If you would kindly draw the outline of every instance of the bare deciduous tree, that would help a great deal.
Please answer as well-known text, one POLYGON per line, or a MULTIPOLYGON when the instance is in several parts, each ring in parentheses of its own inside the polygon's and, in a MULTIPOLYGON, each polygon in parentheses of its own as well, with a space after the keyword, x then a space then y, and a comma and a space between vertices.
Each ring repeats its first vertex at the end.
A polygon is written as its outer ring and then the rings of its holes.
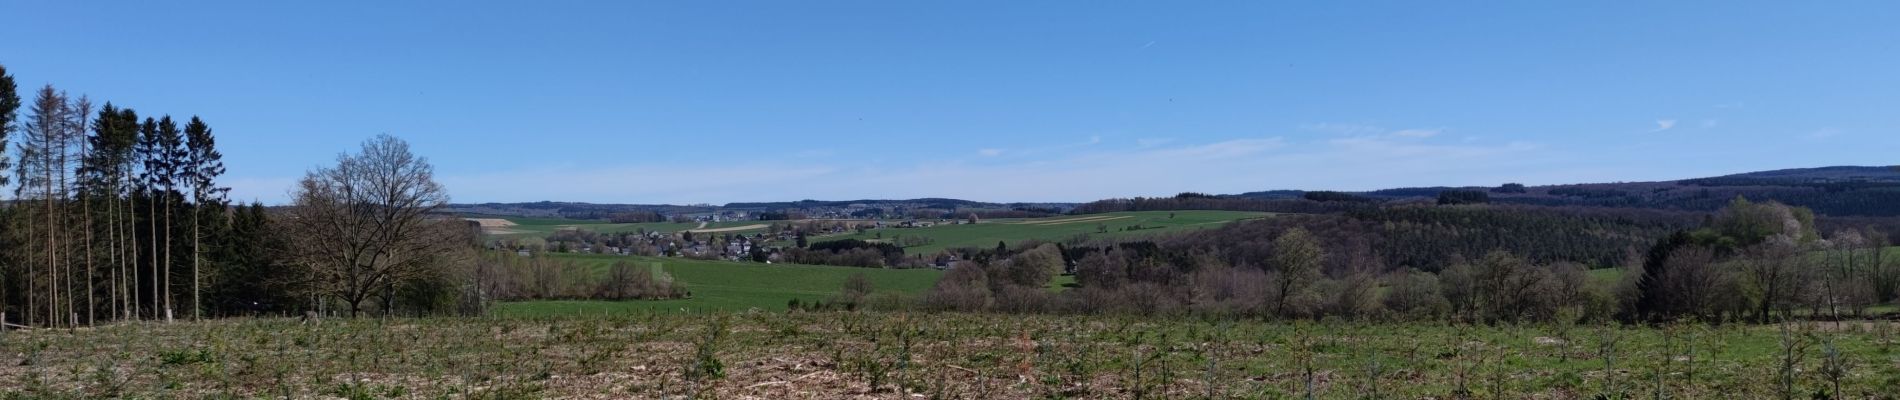
POLYGON ((1320 270, 1325 256, 1320 245, 1305 229, 1296 227, 1288 230, 1273 241, 1273 253, 1267 263, 1277 274, 1273 283, 1273 309, 1275 313, 1284 316, 1294 314, 1295 308, 1290 306, 1320 278, 1320 270))
POLYGON ((340 154, 337 166, 309 171, 294 193, 294 203, 284 221, 291 234, 293 258, 305 271, 315 294, 335 296, 349 305, 351 317, 360 314, 365 299, 409 281, 434 275, 434 269, 461 256, 467 241, 457 237, 468 233, 460 221, 431 215, 449 199, 443 187, 433 180, 432 168, 425 159, 412 154, 406 142, 385 134, 365 141, 360 154, 340 154))

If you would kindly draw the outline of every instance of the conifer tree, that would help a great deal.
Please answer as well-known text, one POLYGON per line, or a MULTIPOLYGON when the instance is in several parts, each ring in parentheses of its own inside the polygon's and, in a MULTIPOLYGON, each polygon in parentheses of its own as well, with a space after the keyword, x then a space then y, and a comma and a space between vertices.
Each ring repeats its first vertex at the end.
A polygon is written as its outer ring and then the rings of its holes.
POLYGON ((200 294, 202 283, 200 272, 202 261, 203 221, 208 216, 222 216, 226 193, 230 189, 219 187, 214 180, 225 172, 221 154, 216 148, 211 128, 195 115, 188 123, 185 129, 187 152, 182 176, 192 192, 193 207, 192 248, 193 257, 192 270, 192 295, 193 319, 202 318, 200 294))
POLYGON ((111 269, 108 288, 113 314, 124 317, 130 313, 132 300, 126 267, 127 233, 123 201, 126 167, 130 161, 132 148, 137 138, 138 124, 136 114, 130 109, 120 109, 108 102, 99 113, 93 124, 93 134, 88 137, 86 143, 88 150, 83 155, 80 167, 79 193, 90 202, 95 199, 104 200, 101 224, 87 223, 89 229, 104 232, 107 267, 111 269))
MULTIPOLYGON (((8 171, 12 166, 11 160, 7 153, 8 143, 14 128, 18 110, 21 104, 14 78, 9 74, 4 66, 0 64, 0 187, 4 187, 11 180, 8 171)), ((5 290, 12 283, 6 280, 13 278, 16 271, 13 271, 17 260, 12 256, 16 249, 12 248, 10 238, 0 238, 10 245, 3 249, 8 254, 0 255, 0 324, 7 320, 6 310, 8 306, 7 302, 9 294, 5 290)), ((7 216, 9 221, 13 220, 10 208, 2 216, 7 216)))
MULTIPOLYGON (((159 275, 160 271, 158 236, 158 216, 160 179, 162 158, 161 153, 160 129, 157 120, 147 117, 141 127, 139 139, 135 151, 140 167, 139 177, 136 181, 138 197, 145 199, 146 216, 147 248, 151 255, 147 271, 153 283, 149 289, 154 320, 160 318, 161 292, 159 275)), ((135 251, 135 256, 142 254, 135 251)))

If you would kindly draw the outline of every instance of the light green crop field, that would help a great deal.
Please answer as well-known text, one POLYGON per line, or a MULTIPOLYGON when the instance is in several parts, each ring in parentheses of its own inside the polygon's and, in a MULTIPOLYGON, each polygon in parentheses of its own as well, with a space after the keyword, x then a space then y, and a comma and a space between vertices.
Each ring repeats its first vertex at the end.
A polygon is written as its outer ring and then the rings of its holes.
POLYGON ((616 261, 627 261, 639 266, 658 264, 675 279, 685 283, 692 294, 692 298, 675 300, 588 301, 534 301, 501 303, 494 309, 499 316, 592 315, 650 311, 695 312, 718 311, 741 311, 753 308, 769 311, 784 311, 788 300, 796 298, 804 302, 825 300, 839 292, 846 279, 855 274, 865 274, 878 292, 918 293, 932 286, 940 275, 940 271, 925 269, 888 269, 689 260, 680 258, 629 257, 607 255, 553 254, 558 258, 576 261, 602 272, 616 261))
POLYGON ((985 221, 972 225, 943 225, 921 228, 891 228, 844 235, 827 236, 810 239, 814 241, 849 239, 896 241, 901 236, 920 236, 930 238, 932 243, 906 247, 905 252, 911 254, 931 254, 949 248, 969 247, 994 248, 999 241, 1012 244, 1031 239, 1058 241, 1082 235, 1094 237, 1128 237, 1217 227, 1230 222, 1247 219, 1270 217, 1268 213, 1252 212, 1191 210, 1187 211, 1158 211, 1124 212, 1027 219, 985 221), (1142 227, 1137 230, 1124 230, 1134 226, 1142 227))

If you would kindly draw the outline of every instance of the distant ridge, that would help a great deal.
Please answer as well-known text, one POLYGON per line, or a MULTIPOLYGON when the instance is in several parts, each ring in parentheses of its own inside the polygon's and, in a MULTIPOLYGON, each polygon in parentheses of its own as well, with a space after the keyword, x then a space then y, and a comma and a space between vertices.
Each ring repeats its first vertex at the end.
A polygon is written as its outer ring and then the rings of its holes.
MULTIPOLYGON (((1432 198, 1447 190, 1479 190, 1487 192, 1491 202, 1556 206, 1578 206, 1644 208, 1691 211, 1713 211, 1738 196, 1754 200, 1771 200, 1807 207, 1822 215, 1845 216, 1900 216, 1900 166, 1828 166, 1824 167, 1784 169, 1665 181, 1561 184, 1505 188, 1502 181, 1499 186, 1435 187, 1410 187, 1346 193, 1373 199, 1391 200, 1415 198, 1432 198)), ((1294 190, 1274 190, 1229 195, 1225 197, 1268 199, 1302 198, 1306 192, 1294 190)))
POLYGON ((703 204, 689 205, 633 204, 615 204, 543 201, 539 202, 507 203, 450 204, 444 212, 469 215, 555 218, 604 219, 615 213, 652 212, 666 215, 761 212, 774 212, 790 210, 831 210, 873 208, 886 208, 896 210, 1030 210, 1045 213, 1060 213, 1074 207, 1076 203, 1025 202, 1011 203, 997 203, 945 198, 921 198, 915 199, 807 200, 776 202, 737 202, 718 206, 703 204))
MULTIPOLYGON (((1738 196, 1756 200, 1772 200, 1808 207, 1823 215, 1848 216, 1900 216, 1900 166, 1827 166, 1748 172, 1709 177, 1662 181, 1564 184, 1504 188, 1501 181, 1498 186, 1435 186, 1405 187, 1345 193, 1371 200, 1430 199, 1447 190, 1475 190, 1488 192, 1491 202, 1556 206, 1579 206, 1644 208, 1692 211, 1713 211, 1738 196)), ((1038 212, 1058 212, 1075 208, 1079 203, 1033 202, 998 203, 945 198, 905 199, 805 200, 770 202, 738 202, 716 205, 612 204, 550 201, 518 203, 451 204, 448 213, 530 217, 604 218, 612 213, 652 212, 670 215, 733 212, 772 212, 796 210, 881 208, 895 210, 1034 210, 1038 212)), ((1217 197, 1281 200, 1306 199, 1308 190, 1269 190, 1226 195, 1217 197)))

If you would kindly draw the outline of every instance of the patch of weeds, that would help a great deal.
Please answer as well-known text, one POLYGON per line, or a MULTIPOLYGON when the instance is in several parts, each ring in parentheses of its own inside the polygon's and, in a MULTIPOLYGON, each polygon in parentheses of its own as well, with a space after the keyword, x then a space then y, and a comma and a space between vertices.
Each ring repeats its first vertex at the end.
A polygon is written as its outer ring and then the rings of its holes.
POLYGON ((157 355, 162 366, 179 366, 197 364, 206 364, 214 362, 214 358, 211 352, 206 349, 199 349, 195 350, 182 350, 164 351, 157 355))

